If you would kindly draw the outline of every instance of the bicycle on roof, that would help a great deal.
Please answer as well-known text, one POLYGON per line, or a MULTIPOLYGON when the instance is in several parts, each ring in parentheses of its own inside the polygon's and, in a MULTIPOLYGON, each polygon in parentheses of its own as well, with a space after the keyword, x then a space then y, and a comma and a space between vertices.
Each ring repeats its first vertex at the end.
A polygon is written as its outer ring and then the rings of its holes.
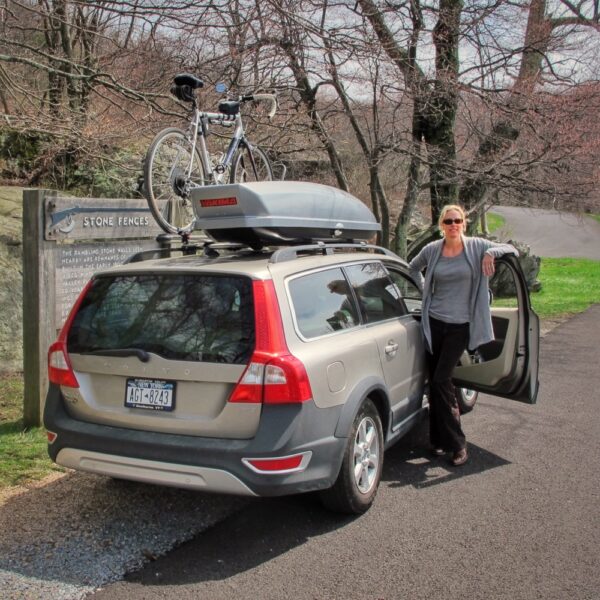
MULTIPOLYGON (((204 86, 204 81, 190 74, 178 74, 170 92, 180 100, 191 104, 192 111, 187 130, 171 127, 162 130, 156 135, 149 148, 144 161, 143 188, 150 209, 158 224, 166 233, 188 234, 194 227, 195 217, 190 197, 190 191, 199 186, 273 180, 272 166, 265 152, 247 139, 240 110, 242 103, 257 101, 270 102, 269 120, 273 117, 277 108, 276 96, 272 94, 251 94, 220 101, 218 105, 218 113, 204 112, 199 110, 195 92, 204 86), (235 128, 225 153, 213 157, 209 154, 206 139, 210 133, 209 125, 235 128)), ((216 89, 219 93, 225 91, 225 87, 219 84, 216 89)))

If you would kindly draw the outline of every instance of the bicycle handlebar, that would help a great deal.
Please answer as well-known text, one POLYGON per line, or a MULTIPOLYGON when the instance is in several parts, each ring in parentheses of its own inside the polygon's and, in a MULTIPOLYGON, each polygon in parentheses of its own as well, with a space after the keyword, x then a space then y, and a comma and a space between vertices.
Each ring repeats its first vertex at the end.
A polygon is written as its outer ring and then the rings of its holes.
POLYGON ((254 94, 250 95, 246 95, 241 97, 241 101, 268 101, 272 104, 268 114, 268 118, 272 119, 275 114, 277 110, 277 100, 275 94, 254 94))

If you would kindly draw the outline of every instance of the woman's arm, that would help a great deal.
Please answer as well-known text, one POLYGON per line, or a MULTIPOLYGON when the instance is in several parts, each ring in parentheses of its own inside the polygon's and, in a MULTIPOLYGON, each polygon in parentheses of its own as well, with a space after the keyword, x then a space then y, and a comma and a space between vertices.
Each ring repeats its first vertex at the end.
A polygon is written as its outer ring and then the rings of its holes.
POLYGON ((482 239, 484 243, 485 249, 484 255, 482 261, 482 269, 483 275, 490 277, 494 274, 495 270, 494 262, 496 257, 500 257, 506 254, 512 254, 518 257, 519 253, 514 246, 507 244, 501 244, 482 239))
POLYGON ((486 246, 485 253, 493 257, 500 257, 506 254, 512 254, 519 257, 519 253, 515 247, 510 244, 504 244, 493 242, 489 240, 484 240, 486 246))

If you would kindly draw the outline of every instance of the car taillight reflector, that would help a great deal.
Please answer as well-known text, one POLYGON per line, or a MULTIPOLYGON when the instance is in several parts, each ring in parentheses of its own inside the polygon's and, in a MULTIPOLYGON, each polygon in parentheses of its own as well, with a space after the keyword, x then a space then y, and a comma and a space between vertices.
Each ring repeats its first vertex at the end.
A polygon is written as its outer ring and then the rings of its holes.
POLYGON ((304 470, 310 460, 312 454, 310 451, 294 455, 282 457, 266 458, 245 458, 241 461, 252 470, 256 472, 272 474, 279 473, 285 473, 304 470))
POLYGON ((52 444, 57 438, 58 437, 56 433, 49 431, 47 431, 47 439, 49 444, 52 444))
POLYGON ((229 402, 242 402, 289 403, 304 402, 312 399, 312 392, 305 367, 301 361, 290 353, 287 347, 275 289, 272 281, 253 281, 253 288, 255 315, 255 349, 249 364, 229 398, 229 402))

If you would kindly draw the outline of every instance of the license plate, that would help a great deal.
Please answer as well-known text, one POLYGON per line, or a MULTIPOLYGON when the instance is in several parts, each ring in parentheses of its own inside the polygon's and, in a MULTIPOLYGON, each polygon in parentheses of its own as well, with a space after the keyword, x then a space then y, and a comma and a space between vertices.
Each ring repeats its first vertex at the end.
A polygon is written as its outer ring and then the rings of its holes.
POLYGON ((126 407, 165 411, 173 411, 175 404, 175 387, 176 383, 171 381, 130 378, 131 379, 127 379, 126 388, 125 405, 126 407))

